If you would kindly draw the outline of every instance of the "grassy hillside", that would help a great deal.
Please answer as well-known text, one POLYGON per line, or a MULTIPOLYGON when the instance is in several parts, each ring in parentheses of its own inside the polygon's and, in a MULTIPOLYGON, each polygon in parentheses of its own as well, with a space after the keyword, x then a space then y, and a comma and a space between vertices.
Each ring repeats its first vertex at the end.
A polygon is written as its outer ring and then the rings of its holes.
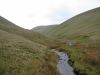
MULTIPOLYGON (((34 31, 29 30, 21 28, 22 27, 19 27, 6 19, 2 17, 0 17, 0 30, 3 30, 7 32, 21 36, 25 38, 34 42, 35 42, 46 45, 47 46, 52 46, 54 42, 53 43, 53 39, 48 38, 42 35, 41 34, 34 31)), ((57 43, 56 41, 55 43, 57 43)))
POLYGON ((54 53, 49 50, 47 46, 47 44, 52 42, 54 42, 50 40, 52 39, 47 38, 44 36, 36 32, 35 32, 21 28, 10 22, 2 17, 0 17, 0 75, 59 75, 59 74, 56 67, 57 61, 58 56, 54 53))
POLYGON ((41 34, 44 33, 47 35, 48 35, 48 32, 50 36, 51 30, 52 30, 58 26, 56 25, 49 25, 47 26, 39 26, 32 29, 34 31, 41 33, 41 34))
POLYGON ((61 47, 60 51, 64 51, 68 53, 70 59, 70 63, 73 67, 75 71, 78 75, 100 75, 100 7, 95 9, 94 9, 80 14, 74 17, 72 17, 72 18, 57 26, 48 26, 44 28, 40 29, 42 28, 37 27, 37 30, 35 28, 35 31, 37 31, 41 33, 47 36, 52 37, 58 39, 59 39, 65 43, 65 46, 61 47), (40 31, 38 30, 41 29, 40 31))
POLYGON ((70 19, 59 25, 55 26, 48 26, 44 28, 37 27, 37 30, 35 29, 35 31, 37 31, 43 34, 53 37, 55 37, 59 39, 63 39, 67 40, 68 39, 80 41, 82 43, 84 43, 88 45, 89 44, 91 46, 100 48, 100 40, 99 42, 100 38, 100 8, 96 8, 96 9, 91 10, 84 13, 78 15, 70 19), (42 30, 38 31, 40 29, 42 30))

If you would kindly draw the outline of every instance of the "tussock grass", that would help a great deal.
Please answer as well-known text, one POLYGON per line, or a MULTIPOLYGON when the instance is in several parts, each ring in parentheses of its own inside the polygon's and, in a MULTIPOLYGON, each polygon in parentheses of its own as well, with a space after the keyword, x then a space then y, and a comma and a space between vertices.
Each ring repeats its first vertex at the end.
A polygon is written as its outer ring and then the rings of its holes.
POLYGON ((50 47, 55 47, 58 46, 53 43, 57 43, 55 44, 59 43, 51 39, 40 34, 41 33, 33 32, 33 31, 21 28, 10 22, 4 18, 0 16, 0 75, 59 75, 59 71, 58 73, 56 66, 57 62, 57 58, 58 58, 56 54, 51 52, 49 49, 49 47, 52 48, 50 47))
POLYGON ((99 67, 100 63, 100 58, 99 60, 100 54, 99 55, 100 51, 98 50, 92 50, 94 51, 87 49, 83 49, 67 46, 66 45, 64 46, 60 48, 59 47, 60 51, 63 51, 67 53, 69 57, 69 61, 70 65, 74 68, 74 72, 79 75, 99 75, 100 73, 100 65, 99 67))
POLYGON ((57 56, 56 54, 51 52, 47 47, 33 42, 17 35, 13 34, 11 34, 7 32, 0 30, 0 75, 59 75, 59 73, 58 73, 56 68, 57 60, 57 56), (50 59, 52 60, 49 60, 50 59))

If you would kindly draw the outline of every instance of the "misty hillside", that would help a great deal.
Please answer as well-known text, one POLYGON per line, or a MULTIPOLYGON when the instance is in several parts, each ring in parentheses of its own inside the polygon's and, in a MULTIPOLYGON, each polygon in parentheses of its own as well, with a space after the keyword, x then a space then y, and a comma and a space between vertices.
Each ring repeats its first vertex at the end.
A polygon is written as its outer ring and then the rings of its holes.
POLYGON ((22 28, 17 26, 9 21, 2 17, 0 17, 0 75, 52 75, 50 74, 55 75, 59 75, 59 74, 56 69, 57 59, 57 55, 49 50, 49 44, 54 43, 52 40, 44 36, 39 33, 28 30, 22 28), (49 60, 50 59, 52 60, 49 60))
POLYGON ((100 8, 96 8, 96 9, 91 10, 83 13, 71 18, 72 19, 70 19, 59 25, 55 26, 40 27, 36 27, 35 30, 33 27, 33 30, 41 33, 45 35, 47 35, 51 37, 54 37, 60 39, 66 39, 64 40, 71 39, 76 40, 86 44, 86 43, 92 45, 90 46, 99 47, 100 49, 100 8))

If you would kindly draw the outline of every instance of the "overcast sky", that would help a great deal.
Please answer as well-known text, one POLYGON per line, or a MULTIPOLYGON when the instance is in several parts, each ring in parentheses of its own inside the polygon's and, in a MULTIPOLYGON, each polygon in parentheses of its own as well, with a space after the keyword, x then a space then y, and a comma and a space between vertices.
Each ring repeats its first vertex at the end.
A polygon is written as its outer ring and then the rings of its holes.
POLYGON ((37 26, 42 25, 46 25, 57 24, 61 23, 66 20, 78 14, 91 9, 98 7, 100 7, 100 0, 0 0, 0 15, 11 21, 16 24, 24 28, 29 29, 30 29, 37 26))

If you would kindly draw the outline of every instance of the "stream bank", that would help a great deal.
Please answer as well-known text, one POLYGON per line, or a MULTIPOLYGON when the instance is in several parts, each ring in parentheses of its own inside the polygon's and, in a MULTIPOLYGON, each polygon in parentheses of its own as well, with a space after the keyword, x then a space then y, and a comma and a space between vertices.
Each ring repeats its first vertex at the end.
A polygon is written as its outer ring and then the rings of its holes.
POLYGON ((61 75, 75 75, 74 72, 73 68, 69 65, 68 61, 69 59, 67 54, 63 52, 60 52, 56 49, 52 49, 53 52, 57 53, 58 57, 59 55, 59 60, 57 65, 58 71, 59 71, 61 75))

